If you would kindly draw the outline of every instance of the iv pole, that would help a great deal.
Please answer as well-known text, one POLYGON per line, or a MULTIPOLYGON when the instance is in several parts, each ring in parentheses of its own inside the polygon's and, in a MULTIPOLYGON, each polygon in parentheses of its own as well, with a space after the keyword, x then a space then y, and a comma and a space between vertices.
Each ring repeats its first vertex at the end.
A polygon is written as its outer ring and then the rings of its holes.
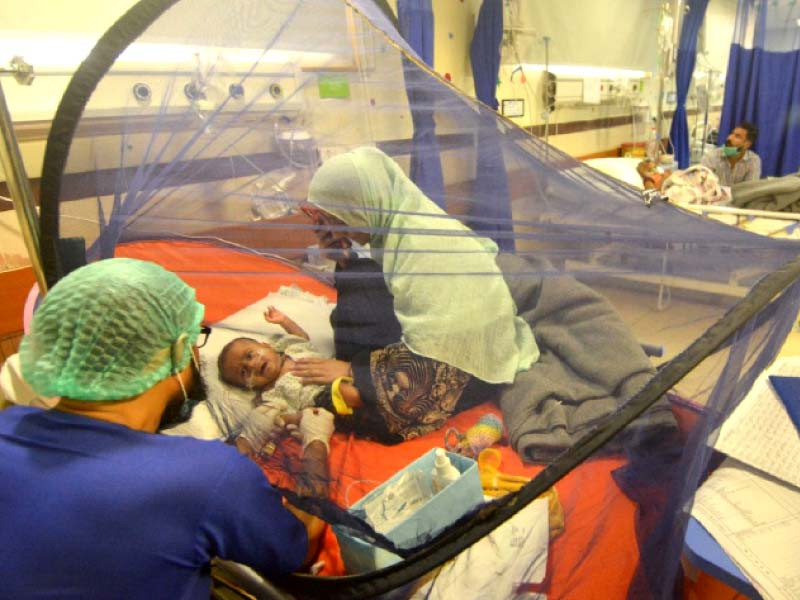
POLYGON ((663 110, 665 87, 665 80, 671 76, 680 39, 680 33, 682 22, 682 17, 684 10, 684 0, 672 0, 673 15, 672 24, 671 39, 668 45, 662 51, 660 66, 658 99, 657 110, 656 143, 654 161, 659 165, 662 152, 662 132, 664 117, 664 110, 663 110))
MULTIPOLYGON (((36 212, 33 192, 25 170, 1 83, 0 81, 0 158, 9 190, 18 218, 23 239, 28 252, 41 297, 46 293, 47 286, 41 261, 38 212, 36 212)), ((10 69, 0 69, 0 74, 12 74, 20 85, 30 85, 34 77, 32 68, 19 57, 13 57, 10 69)))
POLYGON ((711 89, 715 71, 710 68, 708 74, 706 92, 706 98, 704 110, 703 135, 702 139, 700 157, 702 158, 705 152, 708 135, 709 111, 711 99, 711 89))
MULTIPOLYGON (((545 75, 549 74, 549 48, 550 36, 545 36, 541 39, 543 39, 545 54, 545 75)), ((545 110, 544 119, 545 117, 544 139, 547 148, 549 133, 550 108, 546 106, 545 110)), ((548 78, 546 85, 550 83, 548 78)))

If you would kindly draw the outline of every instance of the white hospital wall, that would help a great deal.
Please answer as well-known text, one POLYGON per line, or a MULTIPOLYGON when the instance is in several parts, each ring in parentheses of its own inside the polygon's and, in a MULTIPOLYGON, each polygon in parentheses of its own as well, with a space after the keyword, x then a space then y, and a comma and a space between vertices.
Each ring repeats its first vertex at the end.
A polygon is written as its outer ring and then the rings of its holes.
MULTIPOLYGON (((552 38, 551 63, 556 63, 556 57, 564 63, 625 67, 654 71, 657 58, 654 36, 641 33, 656 28, 658 0, 614 0, 631 19, 622 33, 612 11, 594 0, 579 0, 575 2, 530 2, 526 0, 511 0, 514 7, 511 20, 507 17, 504 28, 515 28, 516 50, 522 60, 532 63, 544 63, 544 47, 541 36, 548 35, 552 38), (627 37, 633 37, 635 61, 628 60, 632 48, 618 42, 627 37), (578 16, 592 12, 592 19, 583 22, 578 16), (608 31, 603 36, 597 31, 608 31)), ((468 95, 475 96, 470 57, 470 47, 482 0, 432 0, 434 16, 434 70, 468 95)), ((549 141, 561 149, 576 156, 616 148, 633 139, 630 125, 606 127, 578 133, 558 134, 559 125, 579 121, 608 119, 631 116, 630 101, 626 99, 618 103, 584 107, 561 107, 552 115, 549 141)), ((538 73, 531 73, 526 84, 521 83, 519 73, 511 83, 510 73, 514 65, 506 64, 512 55, 511 47, 504 48, 497 99, 525 98, 526 116, 512 121, 524 127, 541 125, 543 107, 538 73)), ((653 94, 654 79, 645 83, 645 92, 653 94)), ((389 5, 396 13, 398 0, 389 0, 389 5)))
MULTIPOLYGON (((658 56, 655 29, 658 20, 659 0, 611 0, 611 4, 592 0, 575 0, 571 2, 530 2, 526 0, 512 0, 516 17, 505 25, 516 29, 516 47, 522 61, 544 63, 543 35, 551 38, 550 61, 571 64, 592 64, 640 69, 655 72, 658 56)), ((627 98, 591 106, 560 106, 550 117, 549 141, 570 154, 581 156, 608 152, 627 142, 642 141, 643 127, 636 130, 625 122, 632 115, 631 104, 655 103, 657 79, 645 80, 645 89, 640 98, 627 98), (594 122, 591 129, 564 133, 568 125, 584 121, 594 122)), ((24 2, 0 2, 0 29, 71 32, 98 39, 136 0, 81 0, 79 10, 72 4, 63 4, 54 0, 28 0, 24 2)), ((61 76, 39 76, 31 87, 19 86, 9 78, 4 78, 3 87, 21 144, 21 149, 28 177, 39 177, 50 120, 69 80, 69 73, 61 76)), ((435 55, 434 70, 464 92, 474 96, 469 50, 481 0, 433 0, 435 23, 435 55)), ((697 64, 723 71, 726 67, 736 8, 736 0, 710 0, 701 45, 706 51, 697 64)), ((539 74, 533 73, 526 84, 510 81, 508 66, 503 69, 497 98, 525 98, 527 115, 515 121, 522 126, 540 127, 544 123, 539 74)), ((719 111, 712 111, 710 118, 712 126, 718 122, 719 111)), ((0 63, 6 64, 9 57, 0 55, 0 63)), ((389 0, 390 7, 396 11, 396 0, 389 0)), ((669 129, 669 119, 665 119, 665 131, 669 129)))
POLYGON ((41 31, 69 31, 102 34, 117 19, 136 2, 132 0, 83 0, 71 3, 63 3, 58 0, 23 0, 25 1, 7 2, 0 4, 0 21, 4 28, 36 30, 41 31))
MULTIPOLYGON (((655 117, 658 86, 657 77, 659 54, 656 32, 660 14, 660 0, 613 0, 606 2, 591 0, 574 0, 570 2, 532 2, 528 0, 511 0, 514 10, 512 19, 506 19, 505 28, 514 30, 516 43, 503 49, 504 64, 501 68, 497 99, 524 98, 526 107, 526 115, 513 121, 524 127, 540 127, 544 122, 540 72, 530 73, 524 85, 517 73, 512 83, 510 75, 518 54, 520 61, 536 64, 544 63, 544 36, 550 37, 550 63, 607 66, 648 71, 655 75, 645 80, 643 92, 592 106, 560 106, 550 117, 549 142, 575 156, 608 152, 627 142, 640 141, 650 130, 648 123, 635 129, 627 123, 603 126, 602 121, 619 122, 632 117, 631 105, 649 105, 651 115, 655 117), (600 125, 586 131, 563 133, 565 125, 582 121, 600 122, 600 125)), ((433 0, 435 27, 435 71, 443 76, 449 74, 452 84, 474 97, 469 50, 481 0, 433 0)), ((698 59, 697 76, 707 67, 725 73, 736 12, 736 0, 710 0, 699 46, 705 51, 698 59)), ((708 117, 712 127, 718 123, 721 98, 708 117)), ((671 122, 668 117, 664 122, 664 136, 668 133, 671 122)), ((696 104, 691 96, 687 104, 690 111, 696 104)), ((691 128, 700 115, 689 118, 691 128)), ((673 110, 675 105, 665 104, 665 111, 673 110)), ((396 0, 390 0, 390 4, 396 11, 396 0)))
MULTIPOLYGON (((92 44, 122 15, 135 4, 137 0, 80 0, 80 9, 50 0, 33 0, 29 2, 0 3, 0 30, 10 30, 15 35, 28 31, 40 35, 44 32, 59 36, 74 36, 92 44)), ((31 61, 35 70, 40 73, 31 86, 20 86, 10 78, 4 79, 3 87, 15 127, 26 172, 31 179, 40 177, 48 132, 59 101, 78 62, 88 53, 88 48, 76 61, 73 69, 60 67, 58 74, 44 73, 46 65, 31 61)), ((104 80, 95 92, 93 103, 110 109, 121 108, 130 97, 131 80, 104 80)), ((377 139, 402 137, 410 134, 410 123, 398 129, 398 122, 370 124, 377 139)), ((160 89, 164 87, 155 76, 148 79, 155 97, 160 97, 160 89)), ((92 169, 93 165, 70 164, 65 167, 68 172, 92 169)), ((353 82, 351 102, 359 101, 362 95, 358 84, 353 82)), ((8 50, 8 56, 0 55, 0 64, 7 64, 15 50, 8 50)), ((440 60, 445 63, 457 53, 445 53, 440 60)), ((136 147, 130 151, 131 159, 135 159, 136 147)), ((6 178, 0 168, 0 182, 6 178)), ((81 144, 83 140, 76 138, 73 144, 81 144)), ((108 143, 114 145, 116 141, 109 139, 108 143)), ((319 118, 318 123, 324 123, 325 119, 319 118)), ((57 56, 58 47, 52 51, 57 56)))
POLYGON ((708 5, 704 25, 701 33, 704 38, 700 42, 701 49, 705 51, 703 56, 698 61, 698 68, 709 67, 724 74, 727 70, 730 46, 733 37, 737 5, 737 0, 711 0, 708 5))
MULTIPOLYGON (((19 0, 0 3, 0 30, 67 33, 97 39, 125 12, 134 4, 137 0, 79 0, 80 7, 76 9, 76 3, 63 3, 57 0, 19 0)), ((30 178, 37 178, 40 174, 46 139, 50 123, 64 90, 68 84, 71 72, 56 76, 41 76, 36 78, 32 86, 21 86, 9 77, 3 79, 3 89, 20 142, 20 148, 27 174, 30 178)), ((7 65, 11 56, 1 55, 0 64, 7 65)), ((44 70, 42 65, 33 65, 35 70, 44 70)), ((5 176, 0 168, 0 180, 5 181, 5 176)), ((57 53, 59 48, 54 48, 52 52, 57 53)))

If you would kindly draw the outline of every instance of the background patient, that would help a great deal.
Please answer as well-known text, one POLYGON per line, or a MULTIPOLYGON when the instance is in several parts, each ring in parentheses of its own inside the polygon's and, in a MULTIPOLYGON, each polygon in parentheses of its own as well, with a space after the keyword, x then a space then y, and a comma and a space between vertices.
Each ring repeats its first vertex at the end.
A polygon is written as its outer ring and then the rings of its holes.
POLYGON ((645 189, 653 189, 660 190, 664 181, 672 174, 672 170, 659 171, 656 164, 653 160, 648 158, 643 160, 637 165, 636 170, 641 177, 643 185, 645 189))
POLYGON ((709 168, 703 165, 692 165, 686 169, 660 172, 652 159, 646 159, 637 164, 637 171, 642 178, 644 188, 659 190, 664 197, 677 204, 709 204, 729 201, 729 193, 721 186, 717 177, 709 168))

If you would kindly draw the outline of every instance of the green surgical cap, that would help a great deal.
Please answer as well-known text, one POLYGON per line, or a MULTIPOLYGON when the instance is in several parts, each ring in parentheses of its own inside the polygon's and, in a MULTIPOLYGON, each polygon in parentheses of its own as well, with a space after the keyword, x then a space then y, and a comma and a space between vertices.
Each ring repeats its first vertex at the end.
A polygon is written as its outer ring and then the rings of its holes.
POLYGON ((116 258, 95 262, 75 270, 56 284, 45 297, 33 318, 30 331, 21 341, 20 358, 23 377, 41 396, 61 396, 83 401, 113 401, 138 395, 169 375, 186 367, 191 359, 192 346, 196 342, 205 307, 197 302, 194 290, 174 274, 155 264, 134 259, 116 258))

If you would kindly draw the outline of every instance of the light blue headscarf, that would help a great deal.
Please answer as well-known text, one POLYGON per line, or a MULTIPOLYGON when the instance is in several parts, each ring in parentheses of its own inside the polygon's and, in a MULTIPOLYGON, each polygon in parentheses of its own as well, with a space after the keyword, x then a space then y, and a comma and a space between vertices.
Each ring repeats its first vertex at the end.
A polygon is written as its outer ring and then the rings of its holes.
POLYGON ((394 161, 378 149, 363 147, 334 157, 325 162, 315 174, 310 184, 308 201, 353 227, 367 229, 374 258, 382 265, 385 280, 394 300, 394 309, 403 331, 403 341, 414 353, 447 363, 490 383, 508 383, 538 359, 539 351, 529 326, 518 316, 512 297, 495 260, 498 249, 494 242, 478 235, 430 201, 394 161))

